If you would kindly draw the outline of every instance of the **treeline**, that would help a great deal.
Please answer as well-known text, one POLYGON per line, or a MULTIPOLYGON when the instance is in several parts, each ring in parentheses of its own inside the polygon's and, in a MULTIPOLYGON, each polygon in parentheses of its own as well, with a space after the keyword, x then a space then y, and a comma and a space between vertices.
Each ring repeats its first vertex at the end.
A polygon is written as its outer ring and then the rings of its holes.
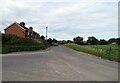
POLYGON ((47 43, 51 45, 52 47, 53 43, 58 43, 58 40, 54 39, 56 38, 51 39, 53 38, 49 38, 48 40, 47 38, 47 43))
POLYGON ((60 44, 73 43, 80 45, 105 45, 112 44, 116 44, 120 45, 120 38, 110 38, 109 40, 101 39, 100 40, 93 36, 89 37, 88 37, 87 41, 84 41, 84 38, 79 36, 78 37, 74 37, 73 40, 74 41, 69 40, 65 40, 59 41, 60 44))

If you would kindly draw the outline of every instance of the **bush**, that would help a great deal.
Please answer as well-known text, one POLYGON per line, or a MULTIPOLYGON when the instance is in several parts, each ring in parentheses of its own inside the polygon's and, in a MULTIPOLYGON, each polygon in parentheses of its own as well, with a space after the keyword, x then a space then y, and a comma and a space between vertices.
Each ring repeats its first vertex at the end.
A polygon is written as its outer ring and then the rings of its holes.
POLYGON ((28 38, 24 38, 13 35, 2 34, 2 45, 3 43, 2 47, 2 51, 3 55, 5 53, 15 52, 24 51, 28 51, 43 50, 45 49, 50 46, 44 42, 43 43, 39 43, 34 40, 28 38))
POLYGON ((2 35, 2 44, 13 45, 32 45, 30 44, 35 45, 39 44, 39 43, 33 40, 32 39, 19 37, 15 35, 3 34, 2 35))

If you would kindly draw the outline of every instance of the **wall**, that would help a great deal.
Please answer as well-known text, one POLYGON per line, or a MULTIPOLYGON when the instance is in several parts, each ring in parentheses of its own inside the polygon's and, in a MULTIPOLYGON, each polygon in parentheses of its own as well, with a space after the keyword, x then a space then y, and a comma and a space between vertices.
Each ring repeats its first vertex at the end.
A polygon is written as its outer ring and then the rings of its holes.
POLYGON ((21 37, 25 37, 25 30, 21 28, 21 27, 16 24, 14 24, 11 26, 6 30, 5 31, 6 34, 11 34, 16 35, 21 37))

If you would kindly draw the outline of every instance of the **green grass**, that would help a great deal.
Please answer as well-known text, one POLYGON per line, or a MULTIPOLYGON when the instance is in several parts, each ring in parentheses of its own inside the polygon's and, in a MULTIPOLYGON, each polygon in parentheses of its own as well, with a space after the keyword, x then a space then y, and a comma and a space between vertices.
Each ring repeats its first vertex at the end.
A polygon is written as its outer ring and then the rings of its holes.
POLYGON ((69 44, 64 45, 68 47, 69 47, 77 51, 79 51, 91 54, 99 57, 113 61, 118 61, 119 63, 120 59, 118 57, 119 52, 118 54, 119 50, 118 52, 119 48, 118 45, 83 45, 69 44))

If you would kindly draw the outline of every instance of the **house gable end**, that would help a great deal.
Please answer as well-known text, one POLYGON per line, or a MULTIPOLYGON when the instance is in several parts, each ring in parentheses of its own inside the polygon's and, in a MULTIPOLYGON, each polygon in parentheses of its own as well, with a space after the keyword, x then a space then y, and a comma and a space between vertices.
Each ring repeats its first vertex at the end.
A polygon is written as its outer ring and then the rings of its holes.
POLYGON ((5 31, 9 28, 10 28, 16 24, 18 26, 24 30, 26 30, 16 22, 12 23, 11 25, 4 29, 5 31))

